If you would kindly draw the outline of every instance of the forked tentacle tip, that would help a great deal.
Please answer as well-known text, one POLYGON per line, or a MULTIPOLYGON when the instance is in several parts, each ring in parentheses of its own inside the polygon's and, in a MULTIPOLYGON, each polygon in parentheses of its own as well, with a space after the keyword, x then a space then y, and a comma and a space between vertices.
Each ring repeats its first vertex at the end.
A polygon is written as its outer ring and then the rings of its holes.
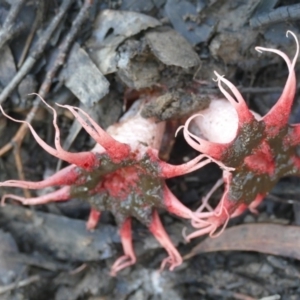
POLYGON ((216 225, 214 225, 210 233, 209 234, 210 237, 212 238, 216 238, 220 236, 224 231, 228 224, 230 217, 228 211, 225 209, 227 216, 226 220, 223 225, 221 229, 216 233, 215 233, 217 230, 218 226, 216 225))
POLYGON ((159 273, 160 273, 164 271, 166 266, 169 262, 169 257, 168 257, 164 259, 163 260, 161 263, 159 270, 158 269, 159 273))
POLYGON ((184 129, 184 125, 182 125, 178 127, 175 133, 175 136, 176 138, 178 134, 181 129, 184 129))
POLYGON ((110 276, 112 277, 116 277, 117 273, 115 270, 111 269, 109 273, 110 276))
POLYGON ((299 52, 299 42, 297 37, 295 33, 289 30, 286 32, 286 36, 287 38, 290 33, 293 37, 296 43, 296 52, 292 62, 293 67, 295 66, 297 58, 298 58, 299 52))
POLYGON ((189 243, 191 239, 187 237, 189 236, 187 234, 186 230, 187 232, 187 227, 184 227, 182 230, 182 235, 184 239, 185 242, 188 243, 189 243))
POLYGON ((1 199, 0 205, 1 207, 5 207, 6 206, 6 202, 5 204, 6 197, 4 195, 1 199))
POLYGON ((189 125, 195 118, 200 116, 204 118, 204 117, 201 113, 197 113, 195 114, 188 118, 188 119, 185 124, 185 125, 180 126, 183 128, 183 129, 188 131, 189 133, 190 134, 191 134, 188 130, 189 125))
POLYGON ((225 228, 226 224, 225 226, 223 226, 221 230, 219 230, 216 234, 217 228, 216 226, 212 228, 211 232, 209 233, 209 237, 212 238, 216 238, 220 236, 223 232, 225 228))
POLYGON ((0 110, 4 116, 8 116, 7 115, 4 110, 1 104, 0 105, 0 110))
POLYGON ((188 244, 194 237, 193 234, 195 233, 190 233, 192 234, 186 235, 185 239, 188 244))
POLYGON ((167 256, 162 262, 159 271, 161 272, 165 269, 167 265, 169 265, 168 267, 169 271, 173 271, 176 267, 180 266, 182 263, 183 262, 181 257, 171 256, 167 256))
POLYGON ((89 232, 94 232, 95 230, 95 225, 94 224, 90 224, 86 223, 86 230, 89 232))
POLYGON ((256 208, 252 208, 250 207, 248 208, 251 213, 255 215, 258 215, 259 213, 259 212, 256 208))
POLYGON ((39 97, 41 96, 37 93, 33 92, 33 93, 26 94, 29 96, 30 96, 34 95, 39 97))
POLYGON ((264 49, 263 47, 257 46, 256 45, 255 49, 257 52, 262 53, 263 53, 264 49))
POLYGON ((59 103, 55 102, 55 105, 59 107, 64 107, 66 106, 59 103))
POLYGON ((66 104, 61 104, 56 102, 55 105, 57 105, 59 107, 70 109, 70 108, 73 109, 80 109, 78 107, 66 104))
POLYGON ((33 96, 33 95, 38 97, 38 99, 39 97, 41 101, 45 103, 45 104, 49 106, 43 97, 39 94, 34 92, 35 93, 29 93, 28 96, 33 96))
POLYGON ((290 34, 293 36, 296 41, 298 41, 296 34, 292 31, 291 30, 287 30, 286 35, 287 38, 289 35, 290 34))
POLYGON ((221 78, 225 76, 224 75, 220 75, 217 71, 214 70, 214 74, 218 77, 216 78, 211 79, 216 82, 220 82, 221 78))

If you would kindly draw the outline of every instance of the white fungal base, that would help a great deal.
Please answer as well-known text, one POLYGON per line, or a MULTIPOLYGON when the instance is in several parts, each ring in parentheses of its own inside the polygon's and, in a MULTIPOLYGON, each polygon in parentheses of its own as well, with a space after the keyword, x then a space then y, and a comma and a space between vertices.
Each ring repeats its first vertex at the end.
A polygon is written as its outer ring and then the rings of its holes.
POLYGON ((222 99, 215 99, 217 100, 212 100, 208 108, 199 112, 200 116, 195 117, 192 122, 192 126, 191 130, 198 136, 200 136, 211 142, 220 143, 229 143, 235 138, 238 127, 238 116, 236 110, 228 100, 222 99))
POLYGON ((143 104, 143 101, 140 100, 135 102, 128 112, 121 118, 119 122, 114 124, 107 128, 106 132, 112 136, 116 140, 122 143, 130 145, 132 151, 136 151, 142 156, 146 152, 148 148, 159 150, 165 128, 165 122, 158 123, 152 118, 145 119, 140 115, 140 111, 143 104))
MULTIPOLYGON (((198 112, 200 116, 195 117, 191 124, 191 131, 198 136, 203 138, 210 142, 221 143, 230 143, 236 136, 238 128, 238 115, 236 110, 233 106, 228 100, 224 99, 213 99, 208 108, 204 110, 198 112)), ((256 120, 260 120, 261 116, 257 112, 250 111, 254 116, 256 120)))

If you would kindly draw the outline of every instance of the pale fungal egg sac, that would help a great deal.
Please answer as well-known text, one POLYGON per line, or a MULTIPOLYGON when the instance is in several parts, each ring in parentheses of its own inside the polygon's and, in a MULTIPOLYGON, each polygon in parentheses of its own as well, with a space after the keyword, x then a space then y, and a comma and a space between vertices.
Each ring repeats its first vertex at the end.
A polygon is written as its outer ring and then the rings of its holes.
POLYGON ((144 103, 145 102, 141 100, 137 100, 132 106, 129 111, 125 113, 118 123, 114 124, 107 128, 107 132, 115 139, 120 142, 130 145, 132 151, 137 150, 141 156, 144 155, 147 149, 151 148, 159 150, 165 128, 165 122, 158 123, 152 118, 143 118, 140 114, 141 109, 144 103))
POLYGON ((150 119, 145 119, 139 115, 129 119, 124 122, 121 122, 111 126, 106 130, 113 138, 122 143, 126 143, 130 146, 132 150, 138 150, 142 155, 149 148, 159 149, 159 148, 164 130, 164 123, 162 122, 157 124, 154 120, 150 119))
MULTIPOLYGON (((211 142, 220 143, 230 143, 236 136, 238 128, 238 115, 235 109, 228 100, 222 99, 213 99, 208 108, 197 113, 201 114, 193 119, 191 130, 194 134, 211 142)), ((256 113, 251 111, 256 119, 258 120, 262 117, 256 113)))
POLYGON ((211 142, 220 143, 229 143, 235 138, 238 127, 238 116, 236 111, 234 107, 226 99, 217 99, 216 100, 212 100, 208 108, 203 110, 199 112, 200 115, 194 118, 191 130, 201 137, 211 142), (194 132, 197 130, 198 128, 198 132, 194 132))

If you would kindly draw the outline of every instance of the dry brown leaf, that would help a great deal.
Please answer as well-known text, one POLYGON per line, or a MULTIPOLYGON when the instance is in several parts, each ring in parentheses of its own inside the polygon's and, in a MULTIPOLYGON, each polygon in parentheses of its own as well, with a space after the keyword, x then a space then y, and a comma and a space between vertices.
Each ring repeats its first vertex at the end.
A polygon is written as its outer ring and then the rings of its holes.
POLYGON ((300 260, 300 227, 296 226, 289 226, 277 224, 264 224, 261 223, 257 224, 245 224, 233 227, 226 230, 218 238, 208 238, 193 248, 191 252, 184 257, 186 259, 190 258, 200 253, 219 251, 229 251, 233 250, 244 251, 254 251, 293 258, 300 260))

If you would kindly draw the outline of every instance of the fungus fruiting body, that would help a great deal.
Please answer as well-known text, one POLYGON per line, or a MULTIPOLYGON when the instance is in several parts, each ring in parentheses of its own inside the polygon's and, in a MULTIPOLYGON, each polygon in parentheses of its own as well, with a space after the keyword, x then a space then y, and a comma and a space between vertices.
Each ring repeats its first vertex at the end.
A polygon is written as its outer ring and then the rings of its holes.
MULTIPOLYGON (((63 106, 71 112, 87 132, 96 142, 95 148, 90 152, 72 153, 63 150, 60 144, 60 133, 57 123, 57 112, 43 100, 53 113, 53 123, 55 130, 55 148, 48 145, 39 137, 31 125, 27 124, 36 141, 50 154, 71 164, 47 179, 37 182, 10 180, 3 182, 0 186, 25 188, 30 189, 41 189, 52 186, 61 186, 58 190, 42 196, 27 199, 16 195, 8 194, 3 196, 2 203, 8 198, 19 201, 25 205, 34 205, 43 204, 53 201, 64 201, 76 197, 84 199, 90 203, 91 210, 87 225, 87 229, 93 229, 97 224, 102 211, 107 210, 112 212, 120 229, 120 233, 124 254, 112 265, 111 274, 114 275, 120 270, 135 263, 136 259, 132 244, 131 229, 131 217, 134 217, 147 226, 158 241, 166 250, 169 256, 162 262, 162 268, 167 264, 171 270, 182 263, 182 257, 172 243, 163 227, 156 209, 162 208, 180 217, 196 221, 198 213, 194 213, 180 202, 169 189, 165 183, 165 179, 184 174, 199 168, 212 161, 205 155, 200 155, 187 163, 176 166, 168 164, 157 157, 165 125, 163 122, 157 123, 152 119, 146 119, 140 116, 140 111, 143 104, 151 100, 152 96, 144 95, 131 108, 118 123, 111 126, 105 131, 81 109, 67 105, 63 106)), ((1 106, 0 108, 3 114, 17 122, 25 122, 13 119, 5 114, 1 106)))
MULTIPOLYGON (((105 131, 86 113, 78 108, 67 105, 62 106, 69 110, 97 144, 92 151, 76 153, 67 152, 60 146, 60 133, 57 123, 57 112, 45 102, 52 111, 55 134, 54 148, 44 142, 28 122, 27 125, 38 144, 52 155, 71 164, 45 180, 38 182, 11 180, 0 183, 0 186, 39 189, 55 186, 60 186, 58 190, 42 196, 27 199, 13 194, 3 195, 2 203, 8 198, 19 201, 25 205, 34 205, 47 203, 53 201, 65 201, 75 197, 84 199, 90 203, 91 210, 87 225, 88 230, 95 228, 101 215, 101 211, 108 210, 112 212, 120 229, 120 233, 124 254, 112 265, 111 274, 115 275, 120 270, 135 263, 136 259, 132 244, 131 229, 131 216, 146 225, 168 254, 167 258, 163 260, 161 267, 169 265, 170 271, 183 262, 181 256, 172 243, 163 227, 156 208, 162 208, 182 218, 189 219, 197 230, 189 235, 187 240, 204 234, 216 235, 216 230, 221 226, 225 227, 230 217, 238 216, 248 208, 254 209, 281 177, 291 175, 300 175, 300 159, 295 150, 300 141, 300 124, 289 125, 288 121, 296 88, 296 81, 294 69, 299 50, 298 39, 291 33, 296 40, 297 48, 296 54, 292 62, 282 51, 259 47, 255 48, 260 52, 265 51, 276 53, 284 59, 289 69, 289 75, 281 97, 268 114, 262 117, 250 111, 240 93, 232 83, 215 72, 219 88, 228 102, 223 99, 213 99, 210 107, 189 118, 183 127, 184 138, 192 147, 202 153, 187 163, 177 166, 171 165, 159 159, 158 152, 164 130, 164 122, 156 123, 154 119, 146 119, 140 116, 141 106, 159 95, 141 94, 139 99, 118 123, 111 126, 105 131), (223 177, 212 190, 224 182, 225 191, 221 200, 214 210, 208 203, 210 194, 206 197, 197 211, 193 212, 179 201, 166 185, 165 179, 185 174, 200 168, 213 161, 223 169, 223 177), (223 88, 222 83, 226 85, 232 94, 223 88), (191 131, 191 125, 197 128, 196 132, 191 131), (222 116, 226 117, 222 123, 222 116)), ((9 117, 0 106, 2 113, 9 118, 17 122, 26 123, 9 117)))
POLYGON ((183 129, 184 135, 188 143, 195 149, 210 156, 217 161, 222 162, 225 166, 234 168, 233 172, 224 171, 222 180, 214 187, 212 191, 223 182, 225 186, 224 193, 216 208, 212 209, 208 203, 209 197, 205 197, 197 212, 202 214, 201 222, 192 220, 193 226, 199 229, 186 237, 190 239, 205 234, 216 235, 222 232, 230 217, 238 216, 248 208, 255 209, 281 177, 294 175, 300 177, 300 159, 297 153, 296 148, 300 141, 300 124, 290 125, 288 121, 296 89, 296 79, 294 69, 299 51, 299 45, 296 36, 291 32, 286 32, 294 37, 297 47, 296 54, 292 61, 281 51, 267 48, 257 47, 257 52, 272 52, 282 57, 288 66, 289 73, 287 81, 281 96, 270 112, 262 118, 249 110, 243 98, 237 89, 232 83, 215 72, 219 88, 227 100, 227 104, 222 100, 214 100, 223 106, 222 114, 229 114, 228 124, 222 124, 217 131, 214 127, 218 121, 219 111, 209 109, 189 118, 183 129), (202 137, 192 132, 192 124, 202 133, 202 137), (219 233, 215 233, 219 226, 223 226, 219 233), (230 134, 223 133, 228 127, 230 134), (226 85, 230 92, 221 85, 226 85))

